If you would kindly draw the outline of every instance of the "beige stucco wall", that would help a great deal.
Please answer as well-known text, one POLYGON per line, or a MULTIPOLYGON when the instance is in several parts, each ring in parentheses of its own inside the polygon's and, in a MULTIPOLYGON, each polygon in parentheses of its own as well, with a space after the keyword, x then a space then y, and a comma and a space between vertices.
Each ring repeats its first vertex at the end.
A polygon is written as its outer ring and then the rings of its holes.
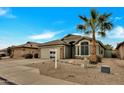
POLYGON ((69 46, 64 46, 64 50, 65 56, 64 58, 70 58, 71 56, 71 51, 69 46))
MULTIPOLYGON (((61 46, 57 45, 52 45, 54 46, 42 46, 40 52, 40 58, 43 59, 50 59, 50 50, 57 50, 57 57, 59 60, 61 55, 60 52, 61 54, 60 49, 64 46, 59 45, 61 46)), ((64 49, 63 50, 64 52, 64 49)), ((63 54, 63 53, 62 52, 62 54, 63 54)))
POLYGON ((124 59, 124 44, 120 46, 119 49, 119 54, 121 59, 124 59))
POLYGON ((12 51, 12 58, 24 58, 24 55, 27 54, 33 54, 33 56, 36 52, 37 53, 39 54, 39 50, 38 49, 26 48, 14 48, 12 51))

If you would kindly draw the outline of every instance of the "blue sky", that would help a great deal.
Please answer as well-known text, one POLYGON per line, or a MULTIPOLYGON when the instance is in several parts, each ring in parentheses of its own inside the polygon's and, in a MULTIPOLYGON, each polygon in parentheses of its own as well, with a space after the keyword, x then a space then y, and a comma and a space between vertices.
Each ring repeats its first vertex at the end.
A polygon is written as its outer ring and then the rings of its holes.
MULTIPOLYGON (((66 7, 60 8, 56 7, 54 8, 48 7, 50 8, 40 7, 35 8, 27 7, 15 7, 11 8, 0 8, 0 48, 4 48, 13 45, 17 45, 22 44, 28 41, 39 42, 45 42, 57 39, 59 39, 68 34, 83 34, 76 29, 76 25, 82 23, 82 22, 78 17, 78 15, 84 15, 89 16, 89 12, 91 8, 81 7, 72 7, 64 8, 66 7)), ((97 39, 102 41, 105 44, 111 44, 115 47, 118 42, 124 41, 124 15, 123 17, 124 12, 124 8, 96 8, 100 13, 109 12, 107 13, 112 13, 112 15, 110 19, 114 24, 114 27, 111 32, 107 33, 107 37, 106 38, 102 38, 98 36, 97 35, 97 39)))

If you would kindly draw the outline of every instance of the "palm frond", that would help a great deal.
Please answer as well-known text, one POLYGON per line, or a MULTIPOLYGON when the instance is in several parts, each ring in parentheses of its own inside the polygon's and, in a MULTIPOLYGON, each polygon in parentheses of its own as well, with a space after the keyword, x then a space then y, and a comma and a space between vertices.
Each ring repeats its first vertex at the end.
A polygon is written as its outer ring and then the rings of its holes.
POLYGON ((85 16, 80 16, 78 17, 84 21, 84 22, 88 22, 88 18, 85 16))
POLYGON ((102 37, 105 37, 106 35, 107 34, 103 31, 99 31, 98 34, 99 35, 102 37))
POLYGON ((114 25, 110 22, 105 22, 104 25, 103 25, 106 30, 111 30, 113 26, 114 25))
POLYGON ((107 19, 113 14, 111 13, 105 13, 102 15, 106 17, 104 18, 108 18, 107 19))
POLYGON ((77 29, 82 30, 86 30, 86 26, 84 25, 77 25, 77 29))
POLYGON ((111 13, 105 13, 101 15, 100 15, 98 19, 98 21, 102 23, 106 21, 107 19, 108 21, 108 18, 113 14, 111 13))
POLYGON ((98 19, 99 23, 103 23, 106 19, 103 15, 100 15, 98 19))
POLYGON ((101 32, 102 31, 109 31, 113 28, 113 24, 110 22, 105 22, 101 24, 99 28, 101 32))
POLYGON ((98 14, 97 15, 97 11, 94 9, 92 9, 91 12, 91 17, 94 19, 96 19, 98 14))

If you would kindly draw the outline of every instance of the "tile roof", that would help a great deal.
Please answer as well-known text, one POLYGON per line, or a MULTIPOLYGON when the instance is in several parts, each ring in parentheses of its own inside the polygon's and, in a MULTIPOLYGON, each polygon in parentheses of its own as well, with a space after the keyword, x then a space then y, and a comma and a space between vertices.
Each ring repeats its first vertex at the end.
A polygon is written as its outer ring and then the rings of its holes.
POLYGON ((47 43, 42 43, 41 46, 45 46, 56 45, 69 45, 69 44, 61 40, 53 40, 55 41, 45 42, 47 43))
POLYGON ((31 42, 27 42, 27 43, 15 46, 12 46, 12 48, 39 48, 39 47, 41 43, 31 42), (32 45, 35 44, 35 46, 32 45), (28 44, 29 44, 29 45, 28 46, 28 44))
MULTIPOLYGON (((77 44, 79 42, 83 39, 93 40, 92 39, 92 38, 85 36, 75 35, 69 34, 67 35, 61 39, 51 41, 43 43, 30 42, 30 41, 24 44, 16 46, 12 46, 15 47, 19 47, 32 48, 38 48, 44 46, 58 45, 70 45, 70 42, 74 41, 73 44, 77 44), (31 46, 34 45, 36 46, 31 46)), ((102 42, 101 42, 97 40, 97 41, 101 46, 105 48, 102 42)))
MULTIPOLYGON (((43 43, 39 46, 45 46, 58 45, 70 45, 69 42, 66 41, 67 40, 71 41, 70 42, 74 40, 71 39, 76 39, 74 43, 72 44, 76 44, 83 39, 93 40, 92 39, 92 38, 86 36, 74 35, 68 34, 70 35, 67 35, 63 38, 59 40, 50 41, 50 42, 43 43)), ((104 48, 105 48, 102 42, 97 40, 98 43, 104 48)))

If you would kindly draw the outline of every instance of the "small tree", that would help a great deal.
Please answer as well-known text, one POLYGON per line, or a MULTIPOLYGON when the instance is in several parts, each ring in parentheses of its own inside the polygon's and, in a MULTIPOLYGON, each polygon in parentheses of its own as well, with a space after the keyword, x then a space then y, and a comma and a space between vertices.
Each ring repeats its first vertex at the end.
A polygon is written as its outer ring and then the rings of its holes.
POLYGON ((108 44, 107 44, 103 46, 107 49, 113 50, 113 46, 108 44))

